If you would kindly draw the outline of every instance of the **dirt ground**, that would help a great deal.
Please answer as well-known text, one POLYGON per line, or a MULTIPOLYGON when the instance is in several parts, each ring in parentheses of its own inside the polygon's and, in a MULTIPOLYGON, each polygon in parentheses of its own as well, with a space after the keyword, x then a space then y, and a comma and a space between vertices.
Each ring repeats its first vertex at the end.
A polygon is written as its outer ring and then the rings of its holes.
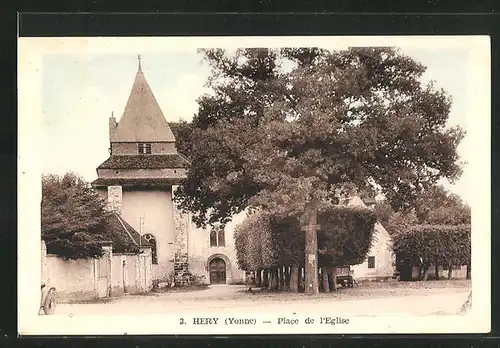
POLYGON ((428 281, 426 282, 404 282, 366 283, 359 286, 330 293, 322 293, 317 296, 309 296, 304 294, 260 292, 257 288, 248 293, 248 286, 234 285, 213 285, 204 290, 177 292, 152 293, 145 295, 130 295, 98 303, 76 304, 58 304, 55 314, 64 315, 143 314, 159 314, 167 312, 191 313, 208 312, 240 313, 260 311, 275 311, 283 313, 324 311, 331 308, 337 314, 363 316, 392 315, 417 315, 458 314, 471 289, 471 281, 428 281))

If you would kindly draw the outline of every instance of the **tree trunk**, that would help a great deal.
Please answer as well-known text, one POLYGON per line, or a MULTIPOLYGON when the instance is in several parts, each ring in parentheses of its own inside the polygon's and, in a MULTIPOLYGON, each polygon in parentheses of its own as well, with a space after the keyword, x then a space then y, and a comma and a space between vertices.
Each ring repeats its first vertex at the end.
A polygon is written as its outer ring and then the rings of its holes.
POLYGON ((290 268, 289 266, 285 266, 284 269, 284 290, 287 291, 289 290, 290 286, 290 268))
POLYGON ((426 266, 424 265, 422 265, 418 267, 419 271, 419 275, 418 280, 420 280, 420 281, 424 280, 424 279, 426 272, 426 266))
POLYGON ((331 291, 337 291, 337 285, 336 281, 337 269, 336 267, 331 267, 329 270, 329 271, 331 278, 332 288, 331 286, 331 291))
POLYGON ((269 273, 268 269, 264 269, 263 272, 262 287, 264 288, 268 288, 269 286, 269 273))
POLYGON ((278 290, 279 285, 278 272, 278 268, 273 268, 271 271, 271 276, 270 289, 271 291, 275 291, 278 290))
POLYGON ((255 281, 256 287, 261 287, 262 285, 262 274, 261 270, 257 270, 255 274, 255 281))
POLYGON ((439 277, 439 266, 437 262, 436 262, 434 266, 435 270, 435 279, 437 280, 441 279, 439 277))
POLYGON ((279 269, 279 289, 280 291, 284 290, 285 284, 285 279, 284 266, 280 266, 279 269))
POLYGON ((427 281, 428 279, 428 274, 429 266, 427 265, 425 266, 424 267, 423 281, 427 281))
POLYGON ((297 265, 293 265, 291 266, 290 277, 290 282, 289 291, 297 293, 298 292, 299 278, 299 266, 297 265))
POLYGON ((328 278, 329 276, 328 267, 322 267, 322 272, 323 290, 325 292, 329 292, 330 290, 329 282, 328 278))
POLYGON ((317 212, 316 207, 312 206, 307 208, 306 214, 308 218, 307 225, 304 227, 305 231, 305 293, 309 295, 315 295, 319 293, 318 280, 318 271, 317 248, 317 212))
POLYGON ((299 290, 303 288, 303 268, 304 267, 300 266, 298 268, 298 286, 299 290))
POLYGON ((471 264, 469 263, 467 264, 466 275, 466 279, 471 279, 471 264))
POLYGON ((452 275, 453 266, 454 265, 450 264, 448 266, 448 279, 451 279, 452 275))

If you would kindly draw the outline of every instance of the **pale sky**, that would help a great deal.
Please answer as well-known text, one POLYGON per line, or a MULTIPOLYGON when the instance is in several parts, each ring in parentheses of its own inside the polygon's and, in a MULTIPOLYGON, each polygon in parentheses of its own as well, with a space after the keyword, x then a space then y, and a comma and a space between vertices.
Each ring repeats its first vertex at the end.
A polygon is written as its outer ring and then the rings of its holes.
MULTIPOLYGON (((128 52, 119 54, 46 54, 42 62, 42 83, 43 87, 42 104, 42 153, 47 154, 42 161, 43 172, 61 174, 71 170, 92 182, 96 177, 96 167, 108 157, 109 140, 108 135, 108 119, 113 111, 118 121, 122 114, 137 71, 137 53, 142 55, 142 69, 165 116, 167 121, 190 120, 197 111, 196 99, 206 90, 204 84, 210 72, 195 49, 179 51, 151 52, 142 53, 139 46, 136 54, 128 52)), ((453 99, 450 124, 459 125, 467 131, 468 125, 467 112, 467 74, 469 62, 468 49, 460 48, 406 48, 401 50, 429 68, 424 77, 424 81, 435 80, 437 87, 444 88, 453 99)), ((448 189, 458 194, 466 201, 470 200, 469 180, 470 174, 469 166, 465 166, 462 178, 454 185, 444 184, 448 189)), ((471 146, 470 136, 467 136, 458 149, 463 161, 470 162, 469 154, 471 146)))

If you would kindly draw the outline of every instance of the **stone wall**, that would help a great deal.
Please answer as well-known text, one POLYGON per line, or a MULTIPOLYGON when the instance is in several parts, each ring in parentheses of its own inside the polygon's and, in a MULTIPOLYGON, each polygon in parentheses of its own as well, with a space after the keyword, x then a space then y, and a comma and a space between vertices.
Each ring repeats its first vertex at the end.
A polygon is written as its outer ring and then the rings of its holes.
POLYGON ((140 254, 113 254, 111 246, 104 247, 107 251, 101 259, 91 259, 67 260, 55 255, 47 254, 45 244, 42 240, 41 246, 42 250, 42 280, 47 286, 56 288, 57 300, 61 302, 87 301, 110 296, 119 296, 125 293, 141 293, 151 291, 152 287, 151 249, 143 247, 140 254), (122 266, 125 260, 125 267, 122 266))
POLYGON ((57 255, 47 255, 43 256, 44 271, 42 273, 42 282, 48 286, 56 288, 57 297, 59 302, 63 302, 83 300, 89 300, 97 298, 95 271, 95 259, 75 260, 65 260, 57 255))
POLYGON ((126 253, 113 255, 112 288, 112 296, 120 296, 126 293, 133 294, 149 292, 152 288, 152 262, 150 248, 146 248, 142 247, 142 253, 140 254, 126 253))

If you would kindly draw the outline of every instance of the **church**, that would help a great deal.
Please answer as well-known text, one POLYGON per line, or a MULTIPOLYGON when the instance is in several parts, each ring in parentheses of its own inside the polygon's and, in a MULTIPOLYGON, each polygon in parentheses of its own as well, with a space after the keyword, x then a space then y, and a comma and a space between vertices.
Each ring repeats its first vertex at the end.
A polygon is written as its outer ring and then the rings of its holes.
POLYGON ((179 211, 173 203, 176 188, 185 177, 190 165, 189 160, 177 151, 175 137, 144 75, 139 57, 139 65, 125 109, 119 121, 112 115, 109 119, 109 158, 97 167, 97 179, 91 184, 107 201, 110 208, 143 237, 152 248, 152 280, 158 282, 167 281, 172 278, 177 284, 195 278, 200 282, 208 284, 227 284, 244 282, 246 273, 237 267, 233 233, 235 227, 246 217, 245 213, 238 214, 226 226, 215 226, 205 229, 198 228, 192 223, 190 215, 179 211))
MULTIPOLYGON (((152 282, 174 282, 178 284, 186 283, 188 279, 207 284, 228 284, 241 283, 246 280, 246 272, 240 269, 236 262, 236 253, 234 243, 234 229, 247 217, 245 212, 235 215, 229 223, 224 226, 218 225, 204 229, 198 228, 192 222, 190 214, 179 211, 172 201, 177 187, 186 176, 190 165, 190 161, 177 151, 175 135, 167 122, 142 70, 139 58, 139 65, 125 109, 119 121, 112 115, 109 119, 109 158, 97 167, 97 179, 91 184, 108 203, 110 209, 118 215, 124 231, 129 234, 131 239, 146 243, 152 248, 152 282), (132 238, 139 233, 141 238, 132 238)), ((390 237, 383 227, 378 223, 376 236, 368 256, 364 263, 352 267, 359 279, 368 279, 391 278, 393 271, 393 257, 390 245, 390 237)), ((357 197, 350 197, 350 205, 367 206, 357 197)))

